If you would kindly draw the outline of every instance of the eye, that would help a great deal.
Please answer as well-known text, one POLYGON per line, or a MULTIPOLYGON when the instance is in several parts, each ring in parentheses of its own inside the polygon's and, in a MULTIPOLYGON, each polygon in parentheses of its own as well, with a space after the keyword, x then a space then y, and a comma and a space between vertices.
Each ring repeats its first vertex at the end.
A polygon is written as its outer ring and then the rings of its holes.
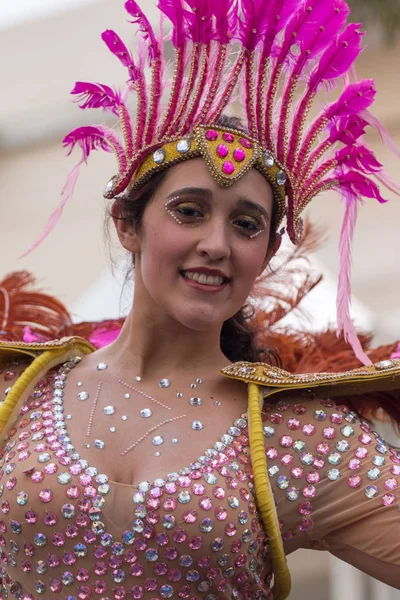
POLYGON ((246 235, 252 235, 257 232, 262 230, 264 227, 262 222, 256 218, 248 216, 243 215, 236 218, 233 222, 234 226, 238 228, 246 235))
POLYGON ((199 205, 195 203, 188 202, 180 204, 171 210, 175 210, 180 216, 190 218, 194 218, 203 217, 204 215, 203 211, 199 205))

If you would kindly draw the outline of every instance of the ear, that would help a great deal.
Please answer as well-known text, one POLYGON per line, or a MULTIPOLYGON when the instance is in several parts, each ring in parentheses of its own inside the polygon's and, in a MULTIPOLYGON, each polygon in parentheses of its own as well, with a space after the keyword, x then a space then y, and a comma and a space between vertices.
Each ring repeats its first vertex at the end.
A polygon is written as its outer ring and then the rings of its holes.
POLYGON ((270 261, 280 248, 282 241, 282 236, 281 234, 277 232, 275 237, 275 241, 273 246, 268 249, 267 253, 263 262, 261 270, 259 274, 260 275, 261 275, 270 261))
POLYGON ((121 217, 120 210, 119 212, 118 202, 115 202, 112 208, 112 217, 117 234, 117 235, 122 246, 128 251, 133 254, 137 254, 140 250, 140 246, 138 233, 132 224, 127 220, 121 217))

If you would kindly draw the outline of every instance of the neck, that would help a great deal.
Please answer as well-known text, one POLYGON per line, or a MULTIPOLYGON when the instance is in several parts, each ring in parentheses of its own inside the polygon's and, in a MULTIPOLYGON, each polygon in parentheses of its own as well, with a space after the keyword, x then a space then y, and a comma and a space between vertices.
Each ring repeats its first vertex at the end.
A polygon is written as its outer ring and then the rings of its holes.
POLYGON ((204 377, 216 375, 220 369, 227 365, 229 361, 220 349, 220 330, 206 331, 194 331, 185 327, 171 318, 154 314, 148 315, 145 311, 133 309, 127 319, 117 340, 109 347, 104 350, 106 354, 112 356, 112 362, 118 365, 118 369, 145 377, 149 374, 153 377, 166 377, 178 372, 183 376, 194 372, 198 375, 204 377))

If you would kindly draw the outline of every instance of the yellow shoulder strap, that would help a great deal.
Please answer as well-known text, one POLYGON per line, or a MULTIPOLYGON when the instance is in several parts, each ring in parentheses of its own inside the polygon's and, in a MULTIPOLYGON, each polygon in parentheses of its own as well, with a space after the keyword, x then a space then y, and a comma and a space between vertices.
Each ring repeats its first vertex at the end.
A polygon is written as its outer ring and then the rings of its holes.
POLYGON ((71 357, 72 350, 78 354, 87 354, 93 351, 94 347, 83 339, 74 337, 76 338, 67 338, 44 344, 27 344, 14 342, 6 343, 0 343, 0 354, 13 357, 16 353, 26 355, 30 355, 34 359, 26 368, 11 388, 4 402, 0 407, 0 434, 2 433, 7 423, 11 418, 15 410, 19 408, 19 403, 24 393, 34 380, 42 373, 71 357))
POLYGON ((263 429, 262 425, 260 401, 262 397, 260 387, 255 383, 248 383, 248 412, 249 434, 252 464, 257 503, 265 533, 269 536, 270 553, 274 572, 274 599, 279 600, 285 600, 289 595, 291 588, 291 578, 286 559, 273 495, 268 477, 267 464, 265 453, 263 429))

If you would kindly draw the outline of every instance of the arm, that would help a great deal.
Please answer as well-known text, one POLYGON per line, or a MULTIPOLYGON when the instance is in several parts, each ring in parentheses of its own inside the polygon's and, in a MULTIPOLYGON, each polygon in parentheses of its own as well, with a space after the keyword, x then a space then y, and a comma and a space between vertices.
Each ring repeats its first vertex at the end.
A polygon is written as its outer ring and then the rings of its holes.
POLYGON ((282 528, 285 549, 288 554, 299 548, 326 550, 356 567, 387 584, 400 589, 400 455, 381 440, 345 406, 336 406, 332 400, 321 400, 306 392, 297 391, 290 394, 281 394, 264 405, 265 444, 270 479, 282 528))

